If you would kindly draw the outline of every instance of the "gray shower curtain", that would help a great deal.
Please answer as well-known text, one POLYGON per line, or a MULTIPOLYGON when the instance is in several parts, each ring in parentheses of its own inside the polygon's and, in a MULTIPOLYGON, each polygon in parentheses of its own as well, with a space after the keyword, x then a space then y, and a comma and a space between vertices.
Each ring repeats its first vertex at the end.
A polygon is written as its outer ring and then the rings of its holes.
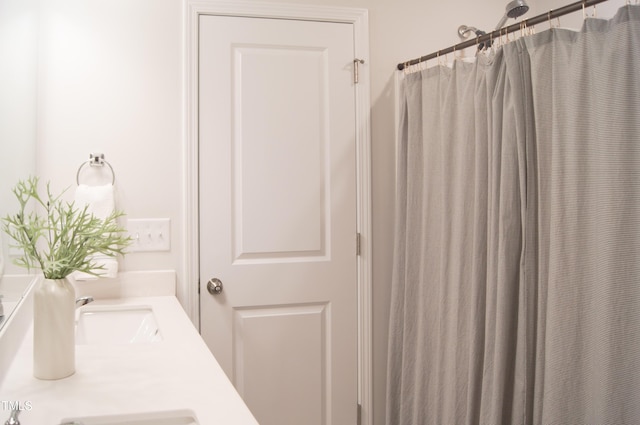
POLYGON ((387 425, 538 424, 545 425, 640 424, 640 79, 640 6, 624 6, 612 20, 587 19, 581 31, 555 29, 511 42, 489 57, 479 56, 475 63, 456 62, 452 68, 435 67, 405 76, 398 157, 395 253, 389 343, 387 425))

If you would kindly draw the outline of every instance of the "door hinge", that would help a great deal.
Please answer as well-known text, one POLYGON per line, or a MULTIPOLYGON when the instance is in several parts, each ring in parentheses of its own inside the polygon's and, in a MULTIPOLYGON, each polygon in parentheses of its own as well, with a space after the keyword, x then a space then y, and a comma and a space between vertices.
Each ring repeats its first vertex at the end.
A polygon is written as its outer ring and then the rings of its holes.
POLYGON ((357 406, 357 425, 361 425, 362 421, 362 407, 360 403, 358 403, 357 406))
POLYGON ((361 254, 361 235, 358 231, 358 233, 356 233, 356 256, 360 256, 361 254))
POLYGON ((357 59, 357 58, 353 60, 354 66, 354 84, 358 84, 359 82, 359 66, 360 64, 364 64, 366 62, 362 59, 357 59))

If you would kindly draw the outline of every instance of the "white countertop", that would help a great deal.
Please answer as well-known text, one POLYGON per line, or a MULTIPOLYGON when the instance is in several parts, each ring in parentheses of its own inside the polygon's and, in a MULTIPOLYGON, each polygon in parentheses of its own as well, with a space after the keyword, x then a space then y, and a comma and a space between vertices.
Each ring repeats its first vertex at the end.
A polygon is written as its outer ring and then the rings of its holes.
MULTIPOLYGON (((120 345, 76 345, 76 373, 70 377, 54 381, 37 380, 32 374, 32 329, 27 332, 0 387, 0 402, 19 402, 21 406, 31 406, 21 413, 19 418, 22 425, 57 425, 62 418, 102 415, 118 415, 153 411, 188 410, 193 411, 201 425, 258 425, 256 421, 190 321, 174 296, 156 296, 98 300, 89 305, 151 305, 164 340, 156 342, 120 345)), ((0 405, 0 423, 4 423, 10 412, 0 405)))

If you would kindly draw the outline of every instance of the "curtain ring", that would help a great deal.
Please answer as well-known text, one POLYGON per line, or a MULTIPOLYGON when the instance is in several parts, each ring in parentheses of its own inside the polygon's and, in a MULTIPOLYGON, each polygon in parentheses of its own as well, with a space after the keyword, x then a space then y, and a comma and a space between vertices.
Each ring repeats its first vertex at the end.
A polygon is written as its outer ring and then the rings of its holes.
POLYGON ((593 10, 593 15, 589 16, 587 16, 586 7, 586 0, 582 0, 583 19, 587 19, 588 17, 592 18, 596 18, 597 15, 596 6, 595 4, 592 6, 594 11, 593 10))

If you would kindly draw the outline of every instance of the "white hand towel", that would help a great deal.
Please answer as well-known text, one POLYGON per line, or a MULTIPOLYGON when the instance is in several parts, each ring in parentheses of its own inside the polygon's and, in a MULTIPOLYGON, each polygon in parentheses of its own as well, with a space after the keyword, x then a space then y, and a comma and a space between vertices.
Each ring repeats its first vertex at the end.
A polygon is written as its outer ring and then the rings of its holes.
MULTIPOLYGON (((114 186, 110 184, 98 186, 90 186, 81 184, 76 188, 75 199, 75 207, 82 208, 87 204, 87 212, 103 220, 107 218, 115 209, 114 186)), ((117 258, 99 254, 92 257, 95 263, 104 267, 104 269, 96 269, 95 272, 100 274, 100 277, 115 278, 118 272, 118 263, 117 258)), ((87 273, 75 272, 74 276, 76 280, 90 280, 97 279, 97 277, 87 273)))
POLYGON ((81 184, 76 188, 75 199, 75 203, 78 208, 83 208, 86 204, 88 207, 87 212, 103 220, 107 218, 110 214, 114 212, 115 208, 114 192, 113 185, 110 184, 98 186, 90 186, 81 184))

